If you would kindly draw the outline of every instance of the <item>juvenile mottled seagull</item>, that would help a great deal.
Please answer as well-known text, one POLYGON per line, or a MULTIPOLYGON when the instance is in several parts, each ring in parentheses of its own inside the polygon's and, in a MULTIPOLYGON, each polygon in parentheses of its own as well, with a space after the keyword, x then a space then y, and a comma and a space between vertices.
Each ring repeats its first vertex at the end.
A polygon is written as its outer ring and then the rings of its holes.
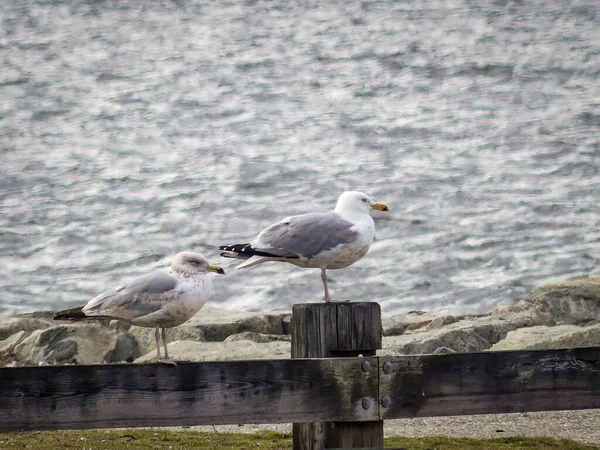
POLYGON ((328 290, 326 270, 344 268, 356 262, 366 254, 374 240, 375 232, 374 222, 369 213, 373 209, 383 211, 390 211, 384 203, 377 203, 364 193, 353 191, 349 191, 341 194, 333 211, 324 213, 310 213, 287 217, 263 230, 250 243, 219 246, 222 257, 246 259, 236 269, 247 268, 269 261, 281 261, 307 268, 320 268, 326 302, 333 302, 328 290))
POLYGON ((197 313, 208 300, 212 290, 212 284, 208 272, 224 274, 224 270, 219 266, 211 265, 202 254, 185 251, 177 254, 169 267, 133 279, 109 290, 92 299, 84 306, 58 312, 54 320, 115 319, 141 327, 155 327, 157 361, 176 365, 175 360, 169 359, 165 329, 177 326, 185 322, 197 313), (161 330, 164 349, 164 358, 161 358, 159 329, 161 330))

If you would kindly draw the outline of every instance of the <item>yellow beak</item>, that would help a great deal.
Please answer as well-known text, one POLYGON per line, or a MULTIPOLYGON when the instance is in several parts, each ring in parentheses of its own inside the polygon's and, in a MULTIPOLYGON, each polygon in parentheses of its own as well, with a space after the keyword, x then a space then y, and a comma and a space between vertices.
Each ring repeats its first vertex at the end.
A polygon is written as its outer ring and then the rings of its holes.
POLYGON ((215 265, 208 265, 207 270, 210 272, 214 272, 220 274, 225 274, 225 272, 223 268, 219 266, 215 265))
POLYGON ((378 202, 372 205, 372 209, 383 211, 389 211, 389 210, 388 206, 383 203, 380 203, 378 202))

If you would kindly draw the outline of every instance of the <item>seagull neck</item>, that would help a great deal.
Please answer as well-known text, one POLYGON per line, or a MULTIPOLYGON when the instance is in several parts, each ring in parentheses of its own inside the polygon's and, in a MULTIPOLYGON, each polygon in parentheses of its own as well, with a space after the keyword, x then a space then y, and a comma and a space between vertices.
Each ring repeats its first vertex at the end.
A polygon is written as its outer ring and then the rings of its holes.
POLYGON ((355 223, 361 221, 365 219, 365 217, 371 217, 367 214, 366 216, 363 211, 356 211, 340 209, 337 208, 333 211, 345 220, 355 223))

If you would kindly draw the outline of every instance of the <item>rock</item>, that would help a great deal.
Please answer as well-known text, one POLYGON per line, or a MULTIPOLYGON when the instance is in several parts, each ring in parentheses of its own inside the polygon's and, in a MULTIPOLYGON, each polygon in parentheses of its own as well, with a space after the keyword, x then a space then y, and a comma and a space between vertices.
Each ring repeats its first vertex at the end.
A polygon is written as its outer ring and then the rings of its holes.
POLYGON ((489 350, 493 351, 516 350, 538 350, 600 346, 600 324, 585 327, 574 325, 560 325, 552 327, 544 326, 537 326, 517 329, 509 332, 505 338, 492 346, 489 350))
POLYGON ((0 341, 5 339, 21 331, 29 333, 41 329, 48 328, 54 324, 46 320, 28 317, 18 316, 11 317, 0 318, 0 341))
POLYGON ((435 354, 445 354, 456 353, 451 349, 450 349, 447 347, 439 347, 432 353, 435 354))
MULTIPOLYGON (((289 342, 281 341, 275 341, 263 343, 258 343, 248 340, 233 340, 235 341, 217 342, 178 341, 168 344, 169 356, 177 361, 216 361, 239 360, 266 359, 285 359, 290 357, 291 345, 289 342)), ((147 363, 156 361, 156 353, 153 351, 135 360, 134 363, 147 363)))
POLYGON ((503 339, 509 331, 516 329, 524 325, 522 321, 513 321, 495 317, 468 317, 439 329, 418 331, 398 336, 388 336, 383 338, 383 349, 378 351, 378 354, 401 354, 405 355, 459 352, 477 352, 485 350, 495 343, 503 339))
POLYGON ((127 356, 131 359, 140 355, 139 350, 135 350, 137 344, 124 333, 129 326, 124 324, 107 326, 110 321, 94 322, 59 322, 52 320, 56 312, 52 311, 39 311, 0 319, 0 337, 11 336, 3 341, 3 351, 0 355, 0 363, 8 359, 18 365, 27 364, 57 364, 78 362, 84 360, 89 363, 115 362, 125 360, 127 356), (106 342, 113 341, 106 336, 114 334, 116 345, 106 349, 106 342), (93 347, 97 344, 101 345, 94 347, 99 351, 90 353, 87 351, 88 347, 93 347), (95 327, 103 327, 107 332, 98 333, 95 327), (105 349, 107 354, 98 356, 105 349), (18 337, 18 342, 13 341, 18 337))
POLYGON ((229 342, 233 341, 246 340, 252 341, 258 343, 263 343, 267 342, 280 341, 291 342, 291 337, 286 335, 263 334, 247 331, 244 332, 228 336, 224 342, 229 342))
POLYGON ((395 315, 382 321, 383 333, 384 336, 400 335, 420 329, 429 325, 435 322, 432 329, 455 322, 461 319, 463 317, 458 317, 446 315, 442 315, 431 312, 419 311, 412 311, 401 315, 395 315))
POLYGON ((225 310, 209 306, 205 306, 191 319, 181 326, 197 327, 203 329, 207 341, 223 341, 227 336, 247 331, 266 334, 277 334, 282 335, 289 333, 289 325, 291 318, 291 313, 286 311, 261 313, 262 312, 242 312, 225 310))
POLYGON ((14 346, 12 351, 17 361, 24 364, 34 365, 45 364, 96 364, 106 362, 118 362, 111 358, 114 354, 119 354, 118 347, 119 340, 117 330, 97 323, 87 324, 70 324, 62 324, 34 331, 14 346))
POLYGON ((550 326, 566 324, 586 324, 600 321, 600 277, 582 279, 553 283, 536 288, 531 294, 516 304, 500 309, 500 314, 513 313, 529 314, 533 322, 537 325, 545 325, 550 326))
MULTIPOLYGON (((141 355, 149 353, 155 354, 155 329, 131 326, 117 320, 66 322, 52 320, 56 312, 44 311, 24 315, 0 319, 0 330, 1 344, 0 363, 15 361, 18 364, 64 364, 68 363, 91 364, 133 361, 141 355)), ((180 341, 206 341, 223 340, 232 335, 240 335, 232 340, 257 341, 252 343, 290 340, 283 334, 289 332, 291 316, 289 312, 254 313, 229 311, 207 306, 189 321, 178 327, 167 329, 167 338, 169 342, 180 341)))
POLYGON ((424 332, 438 329, 443 327, 443 326, 451 324, 462 320, 465 316, 455 316, 445 315, 436 317, 431 321, 419 329, 410 329, 406 331, 407 334, 417 332, 423 331, 424 332))
POLYGON ((455 351, 450 348, 446 347, 437 347, 433 352, 434 355, 446 355, 450 353, 456 353, 455 351))
POLYGON ((0 367, 1 367, 17 362, 14 353, 14 347, 24 339, 28 334, 22 330, 5 339, 0 342, 0 367))
POLYGON ((103 360, 108 363, 115 362, 133 362, 134 359, 145 353, 140 346, 137 339, 130 333, 124 332, 120 333, 117 333, 117 341, 114 349, 107 352, 103 360))
MULTIPOLYGON (((558 348, 600 345, 600 277, 551 284, 537 288, 529 296, 513 305, 498 307, 489 314, 480 316, 454 316, 418 311, 386 318, 383 322, 384 331, 383 348, 379 355, 467 352, 490 350, 558 348)), ((127 361, 150 361, 156 355, 154 329, 131 326, 118 321, 70 322, 53 321, 54 311, 44 311, 0 319, 0 364, 62 364, 69 363, 92 364, 127 361)), ((267 358, 289 358, 291 312, 272 312, 262 313, 229 311, 206 305, 191 319, 183 325, 167 330, 167 339, 176 359, 203 360, 221 360, 267 358)))
POLYGON ((24 331, 20 331, 1 341, 0 342, 0 354, 7 354, 12 352, 13 348, 27 336, 27 333, 24 331))
POLYGON ((415 312, 391 318, 386 321, 383 344, 384 348, 378 353, 408 354, 458 352, 474 352, 487 350, 560 348, 581 346, 600 345, 594 324, 600 321, 600 277, 551 284, 537 288, 528 296, 516 304, 497 308, 486 316, 457 317, 415 312), (581 325, 593 324, 589 327, 561 328, 560 325, 581 325), (399 336, 390 336, 398 332, 403 334, 399 336))

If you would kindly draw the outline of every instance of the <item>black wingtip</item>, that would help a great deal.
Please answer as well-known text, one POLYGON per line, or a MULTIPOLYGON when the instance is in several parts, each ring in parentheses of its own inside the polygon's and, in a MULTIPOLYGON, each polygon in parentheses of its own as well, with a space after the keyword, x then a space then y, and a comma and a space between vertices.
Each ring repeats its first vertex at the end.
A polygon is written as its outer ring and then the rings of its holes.
POLYGON ((61 311, 60 311, 54 316, 53 320, 80 320, 89 318, 82 312, 83 307, 79 307, 61 311))
MULTIPOLYGON (((247 243, 243 243, 241 244, 236 244, 219 246, 218 248, 226 252, 230 252, 242 254, 253 255, 255 250, 251 244, 247 243)), ((223 256, 223 254, 220 255, 223 256)))

